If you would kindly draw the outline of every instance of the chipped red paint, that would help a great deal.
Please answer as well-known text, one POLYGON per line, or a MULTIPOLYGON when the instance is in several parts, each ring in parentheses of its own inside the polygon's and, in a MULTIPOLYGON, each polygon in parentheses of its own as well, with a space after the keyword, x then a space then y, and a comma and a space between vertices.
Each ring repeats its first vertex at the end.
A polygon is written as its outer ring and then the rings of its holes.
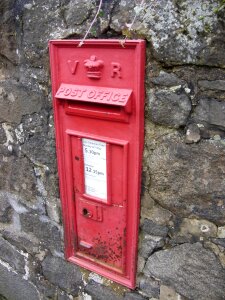
MULTIPOLYGON (((116 40, 87 40, 82 47, 78 47, 79 40, 62 40, 60 41, 50 41, 50 52, 53 96, 58 164, 65 236, 65 254, 67 259, 72 262, 102 275, 131 288, 135 287, 136 264, 140 198, 141 162, 143 149, 144 121, 144 88, 145 42, 141 40, 126 41, 124 47, 116 40), (103 150, 102 159, 106 164, 106 171, 98 169, 93 159, 93 166, 85 167, 85 156, 83 152, 86 141, 90 143, 99 143, 103 150), (96 186, 88 186, 86 172, 91 172, 91 176, 98 180, 96 186), (102 187, 98 182, 103 177, 102 187), (92 188, 95 192, 88 192, 92 188), (103 191, 98 194, 98 189, 103 191)), ((92 148, 93 155, 101 155, 92 148)))

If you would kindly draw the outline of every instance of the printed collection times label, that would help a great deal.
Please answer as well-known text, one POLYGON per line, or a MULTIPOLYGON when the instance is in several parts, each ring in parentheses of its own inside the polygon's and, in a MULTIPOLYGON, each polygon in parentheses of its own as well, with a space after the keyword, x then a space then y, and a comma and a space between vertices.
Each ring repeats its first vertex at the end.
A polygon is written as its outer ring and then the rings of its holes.
POLYGON ((107 179, 106 156, 106 143, 90 139, 83 138, 82 141, 83 148, 84 164, 85 188, 85 193, 91 196, 97 197, 107 201, 107 179))

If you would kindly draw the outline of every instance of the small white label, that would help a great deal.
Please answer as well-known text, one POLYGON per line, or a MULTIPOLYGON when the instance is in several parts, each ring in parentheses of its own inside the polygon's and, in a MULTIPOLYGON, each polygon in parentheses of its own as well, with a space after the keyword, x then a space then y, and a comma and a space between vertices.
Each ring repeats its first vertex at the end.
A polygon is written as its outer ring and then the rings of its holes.
POLYGON ((83 148, 84 164, 85 188, 85 193, 92 196, 100 198, 106 201, 107 199, 107 189, 106 154, 106 143, 90 139, 83 138, 82 141, 83 148))

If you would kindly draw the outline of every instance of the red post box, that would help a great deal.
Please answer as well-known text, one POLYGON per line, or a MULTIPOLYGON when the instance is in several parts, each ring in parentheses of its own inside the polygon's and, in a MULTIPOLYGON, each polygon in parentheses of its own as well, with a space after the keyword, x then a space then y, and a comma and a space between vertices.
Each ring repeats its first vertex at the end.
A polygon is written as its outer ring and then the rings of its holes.
POLYGON ((125 41, 124 45, 118 40, 86 40, 82 47, 78 47, 80 40, 57 40, 50 42, 50 55, 56 138, 59 177, 65 236, 65 256, 70 262, 74 263, 131 288, 135 288, 135 281, 140 199, 141 166, 144 130, 144 84, 145 42, 141 40, 125 41))

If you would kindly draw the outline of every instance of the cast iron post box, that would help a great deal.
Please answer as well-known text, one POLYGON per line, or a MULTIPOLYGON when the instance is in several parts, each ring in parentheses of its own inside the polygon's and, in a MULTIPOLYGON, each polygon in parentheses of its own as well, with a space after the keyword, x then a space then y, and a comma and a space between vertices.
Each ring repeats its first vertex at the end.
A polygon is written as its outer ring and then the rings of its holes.
POLYGON ((56 136, 57 157, 65 236, 65 256, 71 262, 79 265, 131 288, 135 288, 135 283, 140 197, 141 166, 144 130, 144 84, 145 42, 141 40, 125 41, 124 45, 118 40, 86 40, 82 47, 78 47, 80 40, 57 40, 50 42, 50 52, 52 87, 56 136))

